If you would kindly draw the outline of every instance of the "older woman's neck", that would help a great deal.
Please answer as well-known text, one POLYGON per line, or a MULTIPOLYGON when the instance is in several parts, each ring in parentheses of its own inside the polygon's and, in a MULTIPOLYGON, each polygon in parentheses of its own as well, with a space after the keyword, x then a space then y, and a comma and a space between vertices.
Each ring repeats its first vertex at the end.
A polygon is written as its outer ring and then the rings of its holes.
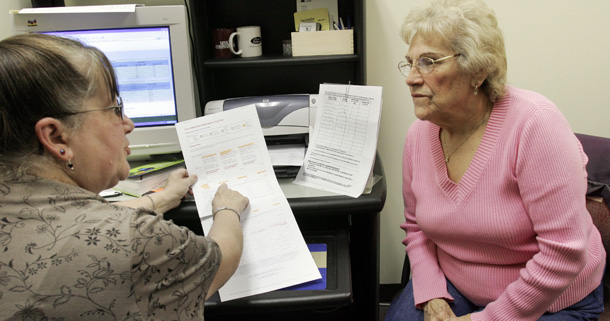
POLYGON ((463 114, 463 117, 453 119, 445 126, 441 126, 448 136, 455 137, 467 136, 483 126, 487 121, 491 113, 491 109, 493 108, 493 104, 486 96, 480 95, 483 97, 471 100, 470 105, 469 112, 463 114))
POLYGON ((56 161, 50 160, 45 157, 36 157, 38 159, 32 160, 32 164, 27 173, 39 177, 72 185, 77 186, 79 185, 71 178, 66 169, 61 168, 61 164, 56 161))

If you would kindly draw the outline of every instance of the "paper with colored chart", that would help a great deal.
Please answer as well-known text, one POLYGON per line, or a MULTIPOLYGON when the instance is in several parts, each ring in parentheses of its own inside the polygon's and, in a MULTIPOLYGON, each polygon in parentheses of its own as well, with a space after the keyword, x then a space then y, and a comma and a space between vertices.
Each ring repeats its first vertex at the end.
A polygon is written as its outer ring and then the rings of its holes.
POLYGON ((192 188, 204 231, 207 235, 213 222, 211 202, 219 185, 225 183, 231 188, 248 197, 250 201, 248 208, 241 214, 241 222, 244 235, 244 248, 240 263, 234 275, 219 291, 221 301, 225 301, 271 291, 322 278, 303 238, 287 200, 277 181, 266 146, 257 112, 254 106, 248 106, 202 117, 176 124, 178 135, 188 171, 197 175, 198 179, 192 188))

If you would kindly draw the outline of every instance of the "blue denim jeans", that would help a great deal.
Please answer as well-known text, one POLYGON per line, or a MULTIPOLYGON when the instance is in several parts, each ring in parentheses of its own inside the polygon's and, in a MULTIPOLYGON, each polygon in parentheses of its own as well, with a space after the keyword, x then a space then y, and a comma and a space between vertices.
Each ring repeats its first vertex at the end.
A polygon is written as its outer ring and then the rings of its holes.
MULTIPOLYGON (((604 311, 603 298, 603 285, 601 284, 586 297, 573 305, 555 313, 546 313, 538 320, 547 321, 598 320, 600 315, 604 311)), ((413 294, 412 281, 409 281, 402 293, 393 300, 386 315, 385 321, 424 321, 424 316, 423 311, 415 307, 413 294)), ((465 297, 447 280, 448 291, 455 300, 450 305, 457 317, 474 312, 481 311, 484 307, 476 306, 465 297)))

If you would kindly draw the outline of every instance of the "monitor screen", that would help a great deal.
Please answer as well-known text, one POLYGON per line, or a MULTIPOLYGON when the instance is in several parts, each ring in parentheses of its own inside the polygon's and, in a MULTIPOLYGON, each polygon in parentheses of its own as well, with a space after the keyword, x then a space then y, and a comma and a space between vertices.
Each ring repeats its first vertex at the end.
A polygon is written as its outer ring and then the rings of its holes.
POLYGON ((181 5, 170 6, 137 6, 134 12, 74 12, 73 7, 65 7, 66 12, 57 11, 47 12, 8 13, 13 33, 36 32, 74 38, 98 48, 107 55, 117 74, 120 95, 124 102, 126 115, 134 121, 136 128, 128 136, 131 152, 130 160, 149 159, 151 155, 177 153, 181 151, 175 124, 202 115, 196 102, 198 98, 192 64, 188 21, 185 7, 181 5))
POLYGON ((146 27, 144 28, 137 28, 41 32, 47 34, 76 39, 97 48, 104 52, 111 62, 115 70, 118 80, 119 92, 124 104, 126 114, 134 123, 136 127, 159 126, 177 123, 177 115, 172 66, 169 27, 146 27))

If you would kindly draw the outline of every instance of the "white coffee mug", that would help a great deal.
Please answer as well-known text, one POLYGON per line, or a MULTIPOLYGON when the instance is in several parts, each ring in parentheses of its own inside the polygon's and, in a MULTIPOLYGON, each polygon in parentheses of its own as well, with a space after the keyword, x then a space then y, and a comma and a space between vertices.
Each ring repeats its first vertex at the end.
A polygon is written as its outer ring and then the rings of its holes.
POLYGON ((262 47, 261 30, 259 26, 245 26, 236 28, 236 32, 233 32, 230 36, 228 41, 230 45, 229 48, 232 53, 239 56, 244 57, 256 57, 262 55, 262 47), (235 51, 234 44, 235 44, 234 39, 235 36, 237 36, 237 46, 239 50, 235 51))

